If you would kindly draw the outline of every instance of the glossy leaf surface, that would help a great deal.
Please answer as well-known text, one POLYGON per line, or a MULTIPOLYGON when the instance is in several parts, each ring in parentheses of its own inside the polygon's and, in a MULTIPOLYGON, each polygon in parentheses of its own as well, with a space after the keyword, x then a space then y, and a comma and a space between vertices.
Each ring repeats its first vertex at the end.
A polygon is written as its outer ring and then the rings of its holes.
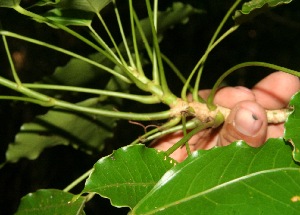
POLYGON ((168 171, 149 193, 133 210, 131 214, 232 214, 297 214, 300 209, 300 202, 297 198, 300 193, 300 168, 292 159, 290 146, 285 144, 282 139, 269 139, 267 143, 262 147, 258 148, 251 148, 245 143, 241 141, 234 143, 229 146, 216 148, 207 151, 201 150, 196 152, 188 159, 168 171))
POLYGON ((285 124, 285 127, 284 138, 292 144, 294 148, 293 152, 293 156, 296 161, 300 162, 300 94, 299 92, 293 96, 290 102, 290 105, 293 109, 293 111, 289 116, 285 124))
POLYGON ((256 16, 262 13, 267 11, 269 9, 283 4, 287 4, 293 1, 291 0, 254 0, 243 3, 241 10, 237 10, 233 18, 237 24, 240 24, 246 22, 256 16))
POLYGON ((112 205, 119 207, 127 206, 133 208, 153 187, 166 171, 173 167, 176 163, 175 161, 168 157, 163 152, 159 152, 154 149, 148 148, 143 145, 134 145, 132 146, 127 146, 117 150, 111 155, 100 159, 94 166, 94 170, 87 181, 83 192, 95 192, 104 197, 110 198, 112 205))
POLYGON ((39 190, 34 193, 30 193, 21 199, 21 202, 16 215, 33 215, 37 214, 42 215, 52 215, 57 214, 72 215, 76 214, 81 215, 85 214, 83 210, 85 202, 85 197, 79 197, 76 201, 72 201, 74 195, 60 190, 50 189, 48 190, 39 190))

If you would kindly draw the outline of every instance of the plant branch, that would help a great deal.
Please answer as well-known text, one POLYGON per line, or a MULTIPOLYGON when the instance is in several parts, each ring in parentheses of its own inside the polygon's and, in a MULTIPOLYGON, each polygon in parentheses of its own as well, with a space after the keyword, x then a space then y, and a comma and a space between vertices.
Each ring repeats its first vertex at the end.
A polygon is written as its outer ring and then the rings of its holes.
POLYGON ((3 41, 5 48, 5 49, 9 62, 12 72, 14 79, 18 86, 21 86, 22 84, 20 79, 19 78, 14 65, 13 59, 12 59, 10 51, 8 45, 6 38, 3 34, 2 37, 3 41))
MULTIPOLYGON (((135 69, 136 67, 136 66, 132 58, 132 57, 127 41, 127 39, 126 39, 123 27, 120 16, 118 9, 116 5, 116 1, 114 0, 112 0, 114 7, 115 12, 117 19, 118 25, 121 35, 125 49, 127 53, 127 56, 129 60, 130 64, 131 67, 135 69)), ((124 60, 124 65, 126 65, 126 63, 124 60)))
POLYGON ((144 95, 136 95, 127 93, 117 92, 106 90, 102 90, 87 88, 80 87, 55 85, 43 84, 33 83, 35 84, 27 83, 23 83, 23 87, 24 86, 31 89, 44 89, 59 90, 77 92, 94 94, 101 95, 110 96, 127 99, 135 101, 146 104, 152 104, 159 103, 160 101, 157 96, 151 95, 150 96, 144 95))
POLYGON ((211 122, 200 124, 194 129, 191 131, 186 135, 179 141, 176 143, 165 152, 167 156, 171 155, 171 154, 187 142, 193 136, 202 130, 206 129, 207 128, 212 127, 214 123, 212 120, 211 122))
POLYGON ((65 54, 81 60, 97 67, 103 70, 108 72, 126 82, 127 83, 131 83, 131 82, 128 78, 117 72, 111 69, 88 58, 82 56, 73 52, 67 50, 56 46, 54 45, 49 44, 45 42, 34 39, 24 36, 12 32, 1 30, 0 29, 0 34, 3 35, 15 38, 22 40, 51 49, 65 54))
MULTIPOLYGON (((170 118, 170 110, 160 112, 152 113, 142 113, 122 112, 110 110, 104 110, 100 109, 81 106, 71 103, 59 100, 48 96, 38 92, 32 90, 23 86, 19 86, 15 83, 11 81, 0 76, 0 84, 25 95, 32 99, 40 100, 44 106, 65 108, 70 110, 99 115, 123 119, 132 120, 150 121, 153 120, 161 120, 170 118)), ((29 102, 34 100, 26 100, 29 102)))
POLYGON ((93 169, 93 168, 89 170, 75 180, 69 185, 65 188, 63 190, 64 192, 68 192, 84 180, 92 173, 93 169))
POLYGON ((224 79, 233 72, 239 69, 246 67, 251 67, 249 66, 256 67, 263 67, 273 69, 275 70, 284 72, 300 77, 300 72, 283 67, 268 63, 262 62, 245 62, 240 64, 239 64, 232 67, 222 74, 219 78, 215 83, 209 95, 207 100, 207 104, 210 109, 214 109, 215 107, 214 103, 213 105, 213 100, 216 92, 218 88, 224 79))
MULTIPOLYGON (((181 98, 187 101, 187 89, 190 83, 192 78, 199 67, 204 61, 212 50, 222 41, 229 35, 233 32, 239 27, 237 26, 233 26, 227 31, 216 41, 210 46, 209 47, 204 54, 200 59, 190 74, 181 92, 181 98)), ((198 90, 196 91, 194 88, 193 92, 197 92, 198 93, 198 90)))
POLYGON ((142 143, 144 143, 150 140, 155 139, 153 138, 149 138, 149 136, 153 135, 157 136, 158 133, 161 133, 172 128, 178 124, 180 122, 181 118, 182 117, 177 117, 173 118, 161 126, 158 127, 146 133, 138 138, 129 145, 132 145, 137 144, 141 142, 142 143))

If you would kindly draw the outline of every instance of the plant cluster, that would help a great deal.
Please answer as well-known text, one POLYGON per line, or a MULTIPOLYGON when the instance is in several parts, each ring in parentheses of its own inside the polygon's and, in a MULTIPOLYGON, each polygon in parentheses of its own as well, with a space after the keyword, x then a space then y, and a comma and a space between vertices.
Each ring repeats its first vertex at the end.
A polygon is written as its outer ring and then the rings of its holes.
POLYGON ((0 95, 0 100, 10 100, 36 104, 46 108, 48 113, 36 117, 34 121, 23 124, 13 143, 9 144, 6 154, 6 160, 3 164, 19 162, 22 158, 37 159, 45 149, 59 145, 69 145, 88 154, 97 153, 105 149, 107 139, 112 138, 114 128, 121 119, 140 125, 145 122, 151 123, 145 127, 145 133, 138 137, 129 144, 98 160, 93 167, 64 189, 41 189, 22 198, 17 214, 85 214, 84 207, 96 194, 109 199, 114 207, 130 207, 130 214, 216 214, 220 213, 255 214, 262 212, 273 214, 297 214, 300 208, 299 136, 297 134, 299 115, 300 95, 296 94, 291 100, 289 108, 278 110, 266 110, 269 123, 285 123, 285 133, 283 138, 269 139, 261 148, 252 148, 241 140, 233 143, 229 146, 191 152, 188 142, 191 137, 202 130, 221 126, 231 110, 214 104, 214 95, 226 77, 237 70, 248 67, 263 67, 288 73, 300 77, 300 72, 270 63, 255 61, 240 63, 228 69, 217 79, 207 99, 202 98, 199 93, 204 66, 210 54, 217 46, 242 25, 260 14, 280 5, 291 3, 292 0, 255 0, 244 2, 236 0, 227 12, 214 33, 205 51, 187 77, 175 65, 161 50, 160 43, 165 31, 175 25, 187 23, 193 14, 206 14, 204 10, 197 9, 188 4, 175 2, 165 10, 159 11, 159 0, 147 0, 143 1, 147 15, 140 14, 135 9, 136 2, 128 0, 127 17, 121 14, 116 0, 41 0, 25 9, 19 0, 0 0, 0 7, 12 8, 19 13, 52 28, 68 33, 95 52, 86 56, 40 40, 6 30, 5 26, 1 26, 0 33, 11 70, 11 79, 0 75, 0 85, 18 93, 14 95, 0 95), (19 76, 15 60, 10 51, 8 37, 24 41, 62 53, 72 58, 65 66, 56 68, 52 74, 37 82, 24 83, 19 76), (158 138, 177 131, 183 131, 184 137, 165 152, 158 151, 144 145, 158 138), (155 112, 133 112, 124 108, 124 99, 146 106, 163 104, 163 110, 155 112), (104 19, 101 12, 110 10, 114 13, 118 31, 118 39, 110 29, 109 20, 104 19), (188 158, 180 164, 169 156, 182 146, 186 147, 188 158), (182 82, 182 88, 179 97, 168 87, 175 77, 182 82), (85 186, 79 194, 69 192, 85 180, 85 186), (231 17, 234 21, 233 26, 224 31, 231 17), (167 70, 173 72, 171 77, 167 74, 167 70), (68 95, 73 95, 72 99, 68 99, 68 95), (193 98, 188 100, 188 94, 193 98))

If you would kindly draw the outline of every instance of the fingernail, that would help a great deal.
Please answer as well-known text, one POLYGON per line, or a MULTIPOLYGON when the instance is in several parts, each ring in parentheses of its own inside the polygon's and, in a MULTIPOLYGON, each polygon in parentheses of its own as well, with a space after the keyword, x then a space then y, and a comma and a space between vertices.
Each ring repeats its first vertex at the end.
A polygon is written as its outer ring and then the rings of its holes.
POLYGON ((238 131, 247 136, 255 136, 258 132, 262 126, 263 123, 261 119, 257 118, 259 117, 249 110, 245 109, 238 109, 234 119, 233 124, 238 131))

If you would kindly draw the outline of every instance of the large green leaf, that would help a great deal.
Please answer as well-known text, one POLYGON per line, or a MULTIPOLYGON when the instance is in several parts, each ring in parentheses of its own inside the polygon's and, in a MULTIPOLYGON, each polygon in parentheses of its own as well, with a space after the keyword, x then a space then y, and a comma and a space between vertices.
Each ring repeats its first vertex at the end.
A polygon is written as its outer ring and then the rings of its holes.
POLYGON ((288 214, 299 214, 300 208, 300 168, 292 159, 290 146, 285 144, 284 139, 269 139, 265 145, 259 148, 252 148, 242 141, 235 142, 228 146, 215 148, 206 151, 202 150, 196 152, 189 158, 168 171, 155 186, 136 206, 133 210, 131 214, 198 214, 288 214))
POLYGON ((13 8, 19 5, 21 1, 22 0, 0 0, 0 7, 4 7, 13 8))
POLYGON ((175 165, 176 161, 166 156, 164 152, 159 152, 154 149, 148 148, 143 145, 136 145, 132 146, 127 146, 117 150, 111 155, 101 159, 94 165, 94 169, 87 181, 83 192, 95 192, 104 197, 110 198, 113 205, 119 207, 127 206, 133 208, 153 187, 166 171, 175 165))
POLYGON ((74 215, 76 214, 81 215, 85 214, 83 210, 85 202, 86 201, 84 197, 80 197, 74 201, 72 200, 76 197, 74 195, 60 190, 50 189, 48 190, 39 190, 34 193, 30 193, 21 199, 21 202, 16 215, 53 215, 57 214, 66 215, 74 215))
MULTIPOLYGON (((48 0, 41 0, 31 7, 38 6, 45 6, 49 7, 50 6, 55 7, 47 12, 42 16, 58 24, 65 25, 90 26, 92 22, 93 16, 105 7, 105 6, 111 2, 111 0, 54 0, 56 1, 48 0)), ((34 20, 44 22, 45 20, 35 17, 34 20)))
POLYGON ((36 3, 32 6, 53 6, 60 9, 73 9, 83 11, 94 12, 96 13, 103 9, 105 6, 111 2, 111 0, 41 0, 36 3))
POLYGON ((293 108, 293 112, 291 113, 286 121, 285 126, 284 138, 292 144, 294 148, 293 152, 293 156, 295 160, 295 161, 300 162, 300 92, 299 92, 293 96, 290 102, 290 106, 293 108))
POLYGON ((236 11, 234 16, 233 18, 237 24, 240 24, 246 22, 256 16, 266 11, 271 8, 284 4, 287 4, 293 1, 291 0, 253 0, 246 2, 242 5, 242 9, 236 11))
MULTIPOLYGON (((6 160, 9 162, 16 162, 21 158, 36 159, 44 149, 58 145, 72 145, 74 148, 82 150, 88 153, 97 152, 101 151, 104 148, 105 140, 113 135, 112 130, 116 123, 116 119, 93 115, 82 114, 60 109, 52 109, 46 114, 38 117, 32 122, 23 124, 19 133, 16 135, 14 143, 9 144, 6 154, 6 160)), ((98 105, 98 98, 87 100, 77 104, 86 107, 98 107, 105 108, 100 102, 98 105)), ((113 108, 106 105, 106 108, 113 108)))

